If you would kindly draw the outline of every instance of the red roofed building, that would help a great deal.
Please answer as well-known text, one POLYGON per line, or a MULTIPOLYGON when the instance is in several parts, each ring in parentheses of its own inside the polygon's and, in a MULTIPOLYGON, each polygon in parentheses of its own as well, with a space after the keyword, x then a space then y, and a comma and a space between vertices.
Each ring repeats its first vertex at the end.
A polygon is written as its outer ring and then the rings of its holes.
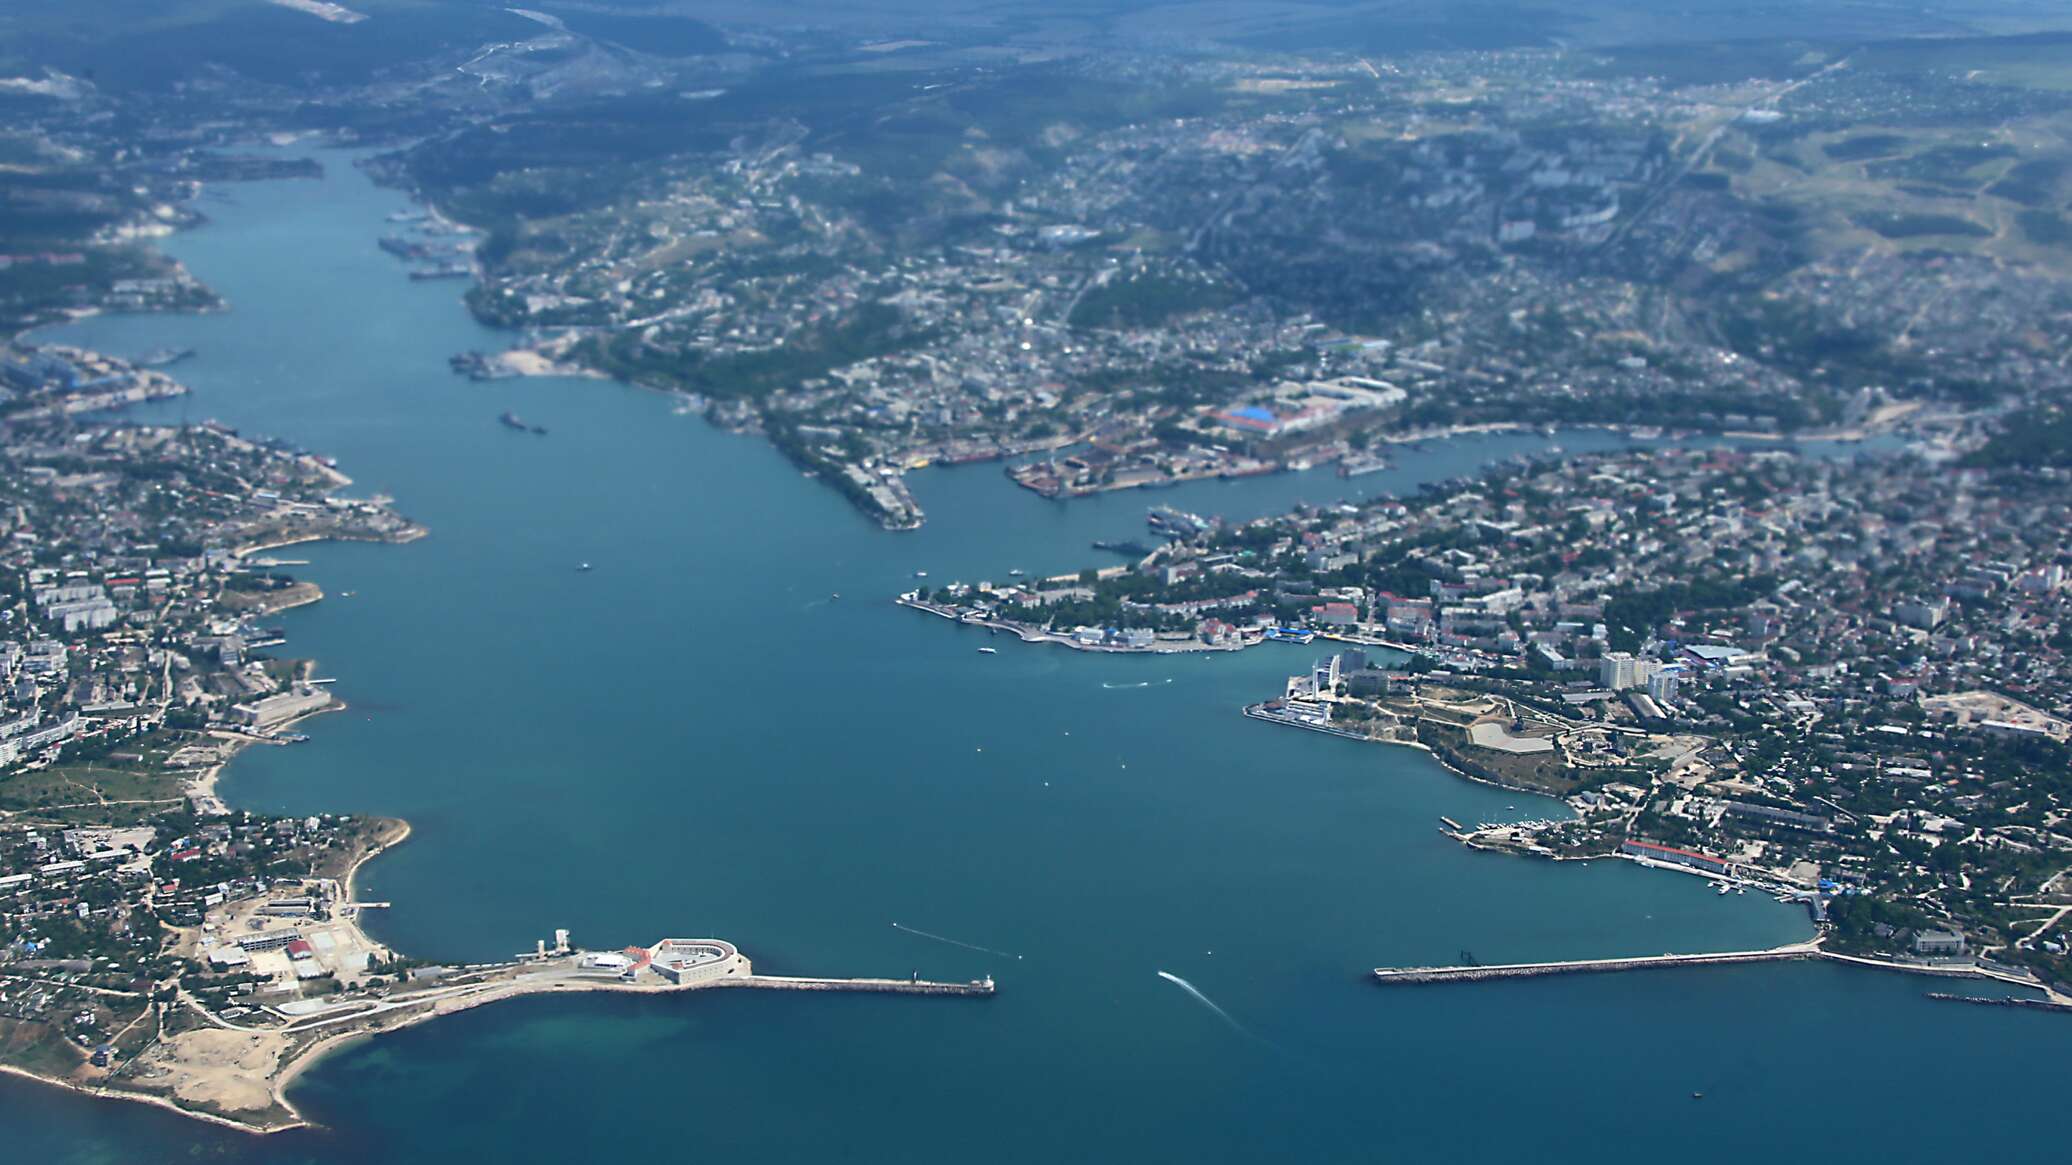
POLYGON ((1728 874, 1732 865, 1725 859, 1693 851, 1643 841, 1627 840, 1620 845, 1623 853, 1649 860, 1686 867, 1712 873, 1728 874))
POLYGON ((1319 604, 1310 608, 1309 617, 1313 622, 1337 626, 1351 626, 1358 622, 1358 608, 1354 603, 1343 601, 1333 601, 1319 604))

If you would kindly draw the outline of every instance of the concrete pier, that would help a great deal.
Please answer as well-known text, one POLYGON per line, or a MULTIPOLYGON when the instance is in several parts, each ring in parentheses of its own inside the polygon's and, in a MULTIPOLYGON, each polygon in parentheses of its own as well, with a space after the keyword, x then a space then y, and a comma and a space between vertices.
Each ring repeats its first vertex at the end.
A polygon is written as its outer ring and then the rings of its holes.
POLYGON ((1241 713, 1246 717, 1266 722, 1363 742, 1406 743, 1412 742, 1380 741, 1364 733, 1307 722, 1268 711, 1262 702, 1244 706, 1241 713))
POLYGON ((789 977, 754 974, 745 978, 719 982, 713 985, 776 990, 815 991, 990 997, 996 993, 992 977, 960 983, 914 979, 789 977))
POLYGON ((520 960, 540 969, 536 976, 577 980, 590 990, 670 991, 728 987, 775 990, 988 997, 996 992, 991 976, 966 982, 942 982, 913 978, 841 978, 769 975, 755 972, 751 961, 729 941, 713 938, 665 938, 648 947, 630 947, 620 951, 570 951, 567 931, 556 931, 556 944, 550 952, 542 941, 539 951, 520 960))
POLYGON ((1658 968, 1721 965, 1805 959, 1819 956, 1817 944, 1809 942, 1762 950, 1697 954, 1678 954, 1590 960, 1470 966, 1445 966, 1394 968, 1377 968, 1372 972, 1376 980, 1384 985, 1460 982, 1566 974, 1607 973, 1658 968))

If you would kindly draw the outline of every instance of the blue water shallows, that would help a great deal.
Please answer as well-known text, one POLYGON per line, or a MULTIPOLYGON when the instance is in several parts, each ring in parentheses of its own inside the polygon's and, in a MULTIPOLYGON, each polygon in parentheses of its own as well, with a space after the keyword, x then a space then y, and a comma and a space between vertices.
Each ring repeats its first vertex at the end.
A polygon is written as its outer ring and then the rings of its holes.
POLYGON ((2062 1023, 1920 1001, 1921 982, 1795 964, 1427 989, 1378 989, 1361 977, 1373 965, 1751 948, 1805 937, 1804 915, 1759 898, 1718 898, 1696 880, 1610 862, 1559 865, 1472 854, 1438 836, 1436 822, 1551 813, 1559 807, 1455 780, 1419 754, 1260 725, 1236 714, 1310 660, 1300 647, 1201 657, 1100 657, 1008 644, 889 605, 920 569, 934 581, 1069 569, 1101 560, 1092 539, 1138 537, 1151 502, 1242 517, 1455 475, 1545 441, 1506 435, 1401 451, 1399 468, 1349 483, 1315 472, 1052 504, 1012 487, 995 465, 924 471, 911 479, 930 520, 918 533, 887 535, 757 441, 719 433, 650 392, 574 378, 472 384, 445 371, 451 353, 504 342, 469 319, 450 284, 414 283, 373 244, 402 199, 328 154, 326 178, 214 188, 206 225, 168 247, 232 303, 227 315, 89 319, 50 336, 120 352, 189 345, 191 397, 143 415, 218 419, 337 456, 359 492, 387 492, 433 533, 414 545, 308 547, 326 602, 284 616, 293 653, 317 657, 351 710, 310 723, 311 744, 248 752, 225 779, 232 802, 270 811, 407 816, 416 836, 363 874, 381 938, 427 959, 494 959, 564 925, 592 947, 718 934, 773 972, 1000 978, 992 1001, 719 993, 667 999, 534 999, 478 1010, 348 1049, 302 1078, 293 1096, 328 1127, 257 1141, 163 1114, 0 1081, 0 1125, 25 1159, 323 1161, 568 1160, 686 1145, 779 1161, 1376 1159, 1423 1152, 1447 1160, 1579 1160, 1672 1147, 1687 1161, 1737 1161, 1775 1147, 1915 1159, 1960 1149, 1980 1123, 2041 1145, 2062 1023), (499 426, 506 408, 551 430, 543 439, 499 426), (1931 1107, 1967 1122, 1892 1120, 1931 1107), (1227 1025, 1159 973, 1215 1002, 1227 1025), (1962 1075, 1912 1068, 1929 1052, 1962 1075))

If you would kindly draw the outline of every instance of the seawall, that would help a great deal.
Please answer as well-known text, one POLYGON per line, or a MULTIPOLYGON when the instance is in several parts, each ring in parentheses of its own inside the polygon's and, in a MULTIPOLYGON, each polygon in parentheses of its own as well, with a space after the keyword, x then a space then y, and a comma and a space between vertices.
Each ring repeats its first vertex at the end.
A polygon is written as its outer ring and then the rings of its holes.
POLYGON ((1720 965, 1793 960, 1817 957, 1820 953, 1812 943, 1805 943, 1763 950, 1698 954, 1680 954, 1589 960, 1511 964, 1391 968, 1377 968, 1372 972, 1377 982, 1386 985, 1462 982, 1567 974, 1608 973, 1657 968, 1720 965))
POLYGON ((742 979, 714 981, 711 986, 777 990, 989 997, 995 994, 995 983, 990 977, 961 983, 910 979, 906 980, 874 978, 821 978, 755 975, 742 979))

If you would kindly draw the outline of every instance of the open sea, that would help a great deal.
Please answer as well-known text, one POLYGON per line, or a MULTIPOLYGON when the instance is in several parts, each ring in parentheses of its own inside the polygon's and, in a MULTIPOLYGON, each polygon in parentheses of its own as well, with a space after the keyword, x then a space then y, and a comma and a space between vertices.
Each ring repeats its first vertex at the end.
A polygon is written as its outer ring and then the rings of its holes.
MULTIPOLYGON (((592 948, 719 935, 773 973, 998 978, 992 1000, 715 991, 665 998, 536 998, 482 1008, 347 1048, 304 1074, 290 1094, 323 1128, 258 1139, 158 1111, 0 1077, 0 1158, 26 1162, 562 1162, 606 1159, 901 1162, 1592 1161, 1670 1154, 1685 1164, 1772 1158, 1926 1161, 1977 1150, 2033 1159, 2061 1140, 2065 1019, 1924 1001, 1929 980, 1807 963, 1385 990, 1364 977, 1376 965, 1527 960, 1771 946, 1810 934, 1804 911, 1616 861, 1557 865, 1472 853, 1440 836, 1437 824, 1563 813, 1558 804, 1463 782, 1420 754, 1250 722, 1238 712, 1308 664, 1316 649, 1272 646, 1233 655, 1114 658, 1018 644, 891 605, 924 569, 932 584, 1109 564, 1092 540, 1142 538, 1149 504, 1245 518, 1312 501, 1414 488, 1550 442, 1530 433, 1434 443, 1351 483, 1323 471, 1052 503, 1013 487, 996 464, 920 471, 909 478, 929 517, 920 532, 887 534, 757 440, 721 433, 656 393, 580 378, 473 383, 448 373, 448 355, 509 342, 468 317, 455 282, 415 282, 375 244, 405 200, 327 152, 325 178, 213 186, 201 203, 213 221, 166 244, 231 304, 223 315, 96 317, 42 335, 124 354, 177 345, 199 353, 173 370, 195 393, 130 417, 213 419, 337 457, 356 494, 386 493, 432 533, 417 544, 294 547, 329 598, 281 617, 293 655, 315 657, 351 709, 308 722, 309 744, 246 752, 223 781, 231 803, 270 812, 387 814, 410 819, 415 836, 362 871, 378 937, 429 960, 505 958, 563 926, 592 948), (505 409, 551 430, 541 438, 500 426, 505 409)), ((1582 431, 1557 438, 1572 451, 1620 440, 1582 431)))

